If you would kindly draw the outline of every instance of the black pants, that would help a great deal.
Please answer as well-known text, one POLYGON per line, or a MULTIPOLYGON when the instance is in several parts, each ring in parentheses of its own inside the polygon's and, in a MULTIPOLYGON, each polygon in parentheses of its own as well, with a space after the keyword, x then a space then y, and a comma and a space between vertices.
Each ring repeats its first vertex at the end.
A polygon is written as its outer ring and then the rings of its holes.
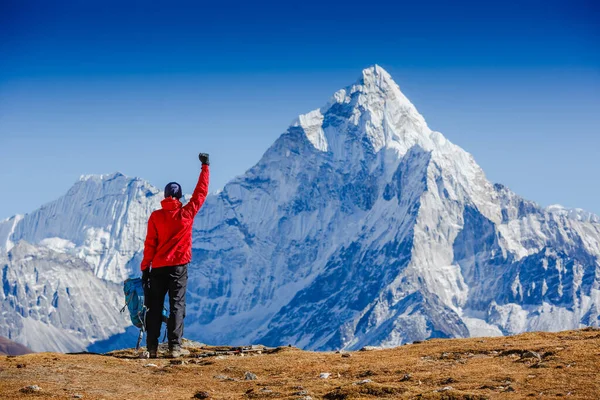
POLYGON ((186 265, 163 267, 152 269, 150 275, 150 293, 149 310, 146 323, 147 333, 147 349, 157 349, 159 340, 162 322, 162 313, 165 297, 168 292, 169 295, 170 313, 167 325, 167 335, 170 349, 175 345, 181 345, 181 341, 183 334, 185 311, 185 300, 187 284, 187 263, 186 265))

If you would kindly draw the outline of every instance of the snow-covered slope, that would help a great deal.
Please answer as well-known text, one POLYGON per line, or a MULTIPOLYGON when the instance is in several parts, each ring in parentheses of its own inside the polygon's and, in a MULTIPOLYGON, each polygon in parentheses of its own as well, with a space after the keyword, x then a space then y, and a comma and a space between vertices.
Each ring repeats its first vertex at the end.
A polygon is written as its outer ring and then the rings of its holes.
POLYGON ((109 175, 93 176, 84 176, 61 198, 44 206, 32 213, 26 215, 18 222, 10 239, 14 243, 22 240, 46 246, 56 251, 72 254, 83 259, 93 266, 95 274, 101 278, 120 283, 133 271, 137 269, 140 262, 148 215, 155 209, 160 207, 159 191, 141 179, 131 179, 119 173, 109 175))
MULTIPOLYGON (((385 70, 377 66, 365 69, 357 83, 337 92, 325 106, 297 118, 254 167, 226 185, 220 194, 209 196, 196 221, 194 236, 194 261, 190 267, 186 336, 210 343, 236 344, 257 341, 271 345, 292 343, 310 349, 355 348, 368 344, 390 346, 431 337, 507 334, 536 329, 556 330, 599 324, 600 220, 591 213, 554 206, 545 209, 518 196, 503 186, 490 184, 472 156, 431 129, 385 70)), ((8 249, 21 239, 87 261, 97 277, 118 282, 138 268, 148 215, 159 206, 160 192, 143 181, 116 175, 83 178, 62 198, 26 216, 0 222, 0 245, 8 249)))
POLYGON ((584 324, 597 326, 600 227, 594 218, 577 218, 541 208, 488 181, 472 156, 426 126, 425 121, 386 72, 378 66, 366 69, 358 83, 336 93, 326 106, 299 117, 249 172, 228 184, 218 196, 210 198, 198 219, 195 241, 195 267, 191 276, 192 332, 202 340, 212 342, 239 342, 253 339, 269 344, 292 343, 312 349, 355 348, 368 344, 391 346, 427 337, 509 333, 531 329, 568 329, 584 324))
POLYGON ((125 315, 118 312, 124 301, 120 285, 102 280, 96 277, 88 264, 81 259, 21 241, 8 252, 0 255, 0 267, 2 271, 2 290, 0 294, 0 335, 27 346, 35 351, 80 351, 97 340, 112 336, 124 331, 129 322, 125 315))

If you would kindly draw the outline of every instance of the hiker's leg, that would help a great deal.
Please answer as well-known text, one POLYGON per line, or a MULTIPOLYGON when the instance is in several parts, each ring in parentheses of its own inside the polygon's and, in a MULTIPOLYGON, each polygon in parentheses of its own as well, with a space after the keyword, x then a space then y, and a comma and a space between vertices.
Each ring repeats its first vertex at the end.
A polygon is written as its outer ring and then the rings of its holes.
POLYGON ((183 336, 183 332, 185 313, 185 300, 188 276, 187 275, 187 265, 170 267, 169 285, 170 314, 167 327, 168 327, 168 333, 169 347, 171 348, 175 345, 181 345, 181 340, 183 336))
POLYGON ((159 340, 162 321, 162 312, 164 305, 164 299, 169 287, 168 280, 168 276, 163 270, 164 268, 152 269, 150 277, 150 305, 147 320, 147 349, 157 349, 159 340))

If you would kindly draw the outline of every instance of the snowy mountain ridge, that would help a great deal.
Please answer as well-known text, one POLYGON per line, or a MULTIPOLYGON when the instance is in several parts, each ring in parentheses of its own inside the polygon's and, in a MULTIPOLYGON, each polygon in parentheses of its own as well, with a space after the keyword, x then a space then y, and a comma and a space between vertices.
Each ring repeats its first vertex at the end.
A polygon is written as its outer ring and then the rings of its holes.
MULTIPOLYGON (((490 183, 471 155, 431 129, 386 71, 376 66, 365 69, 358 82, 335 93, 325 106, 298 117, 252 169, 228 183, 221 191, 208 197, 196 220, 189 278, 186 336, 209 343, 241 344, 256 341, 272 345, 292 343, 307 349, 357 348, 366 345, 393 346, 430 337, 455 337, 508 334, 531 330, 571 329, 586 325, 598 326, 600 305, 600 222, 594 214, 552 206, 545 209, 518 196, 502 185, 490 183)), ((0 222, 0 243, 6 250, 22 240, 85 261, 98 279, 119 282, 138 269, 149 212, 159 207, 161 192, 144 181, 117 174, 83 177, 65 196, 28 215, 0 222)), ((1 335, 15 338, 19 329, 1 335)))

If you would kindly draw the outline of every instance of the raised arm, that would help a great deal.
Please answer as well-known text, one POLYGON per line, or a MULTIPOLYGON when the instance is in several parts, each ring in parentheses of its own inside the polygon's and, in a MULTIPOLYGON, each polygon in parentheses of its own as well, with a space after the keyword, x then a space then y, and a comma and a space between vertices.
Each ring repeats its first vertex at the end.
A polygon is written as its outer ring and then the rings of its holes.
POLYGON ((154 214, 151 214, 148 223, 147 233, 144 245, 144 254, 143 259, 141 265, 141 270, 144 271, 150 267, 155 254, 158 243, 158 234, 155 223, 153 218, 154 214))
POLYGON ((200 209, 205 200, 208 193, 209 179, 209 161, 208 154, 202 152, 199 157, 202 163, 202 169, 197 184, 190 200, 183 208, 182 212, 186 218, 194 218, 200 209))

